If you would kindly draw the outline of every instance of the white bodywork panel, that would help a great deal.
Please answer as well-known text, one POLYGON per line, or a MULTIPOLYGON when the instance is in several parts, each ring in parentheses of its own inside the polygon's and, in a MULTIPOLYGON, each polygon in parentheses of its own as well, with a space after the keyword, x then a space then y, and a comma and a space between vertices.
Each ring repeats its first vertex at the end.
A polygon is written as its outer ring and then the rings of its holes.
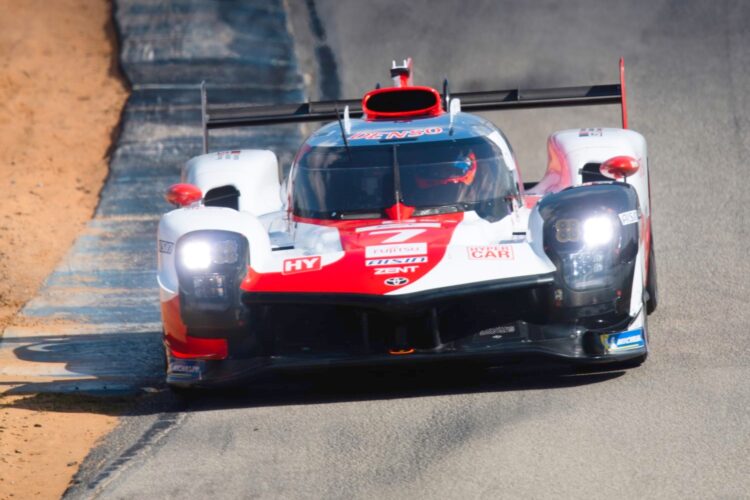
POLYGON ((277 156, 272 151, 266 150, 235 150, 205 154, 192 158, 185 166, 182 176, 183 182, 193 184, 200 188, 204 195, 212 189, 224 186, 234 186, 239 192, 239 210, 249 212, 257 216, 280 210, 282 205, 280 194, 280 182, 277 156))
POLYGON ((165 242, 172 245, 169 253, 160 250, 158 256, 158 276, 161 292, 161 301, 169 300, 177 294, 178 288, 178 282, 174 259, 176 252, 176 244, 181 237, 191 232, 201 230, 219 230, 235 232, 246 237, 249 243, 249 249, 251 257, 260 261, 268 259, 271 253, 270 240, 265 228, 255 216, 248 212, 236 211, 232 209, 219 207, 205 207, 197 206, 174 210, 164 215, 160 221, 158 229, 158 238, 160 247, 165 242))
POLYGON ((546 173, 540 182, 526 193, 529 194, 545 194, 559 191, 570 185, 580 185, 582 181, 581 169, 588 163, 601 163, 610 158, 623 155, 631 156, 637 159, 641 166, 636 174, 628 178, 627 182, 636 188, 643 213, 650 216, 648 189, 648 158, 646 141, 642 135, 632 130, 613 128, 593 128, 589 129, 573 129, 555 132, 548 138, 548 165, 546 173))

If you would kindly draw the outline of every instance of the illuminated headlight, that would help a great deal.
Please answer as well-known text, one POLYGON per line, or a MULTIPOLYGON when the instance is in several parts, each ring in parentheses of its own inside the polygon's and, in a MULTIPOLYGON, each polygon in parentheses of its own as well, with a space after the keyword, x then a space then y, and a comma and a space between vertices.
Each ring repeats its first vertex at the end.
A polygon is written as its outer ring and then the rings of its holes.
POLYGON ((238 243, 234 240, 225 240, 216 242, 200 241, 189 241, 180 247, 180 257, 185 268, 189 270, 206 270, 213 264, 233 264, 237 262, 238 258, 238 243))
POLYGON ((192 242, 188 242, 180 248, 180 255, 183 265, 190 270, 201 270, 208 269, 212 262, 211 247, 208 242, 200 241, 196 241, 192 242))
POLYGON ((590 247, 594 247, 603 245, 609 243, 612 239, 614 235, 614 230, 612 222, 610 218, 605 216, 591 217, 583 222, 583 240, 586 245, 590 247))
POLYGON ((554 226, 556 242, 564 245, 557 248, 563 264, 563 276, 567 284, 574 289, 586 289, 607 286, 610 280, 611 268, 613 260, 613 250, 618 238, 617 230, 612 218, 606 215, 595 215, 588 218, 573 218, 557 220, 554 226))

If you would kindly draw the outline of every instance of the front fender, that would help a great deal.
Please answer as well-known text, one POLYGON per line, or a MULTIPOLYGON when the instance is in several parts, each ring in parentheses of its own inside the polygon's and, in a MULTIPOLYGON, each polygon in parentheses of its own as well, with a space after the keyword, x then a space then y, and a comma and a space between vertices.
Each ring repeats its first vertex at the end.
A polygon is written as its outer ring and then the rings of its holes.
POLYGON ((171 211, 163 216, 159 223, 157 235, 158 267, 158 277, 162 302, 170 299, 178 294, 178 278, 175 263, 176 242, 183 236, 194 231, 209 230, 216 230, 233 232, 244 236, 249 243, 250 263, 263 261, 269 258, 271 254, 271 246, 267 232, 257 217, 247 212, 240 212, 232 209, 219 207, 188 207, 171 211))

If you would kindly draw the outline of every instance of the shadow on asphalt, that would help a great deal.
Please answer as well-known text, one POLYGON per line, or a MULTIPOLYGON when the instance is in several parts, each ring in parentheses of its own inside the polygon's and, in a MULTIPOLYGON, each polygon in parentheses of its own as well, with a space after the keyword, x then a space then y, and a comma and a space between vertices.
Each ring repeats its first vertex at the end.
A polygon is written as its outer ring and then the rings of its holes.
POLYGON ((163 384, 164 372, 164 356, 160 332, 119 333, 62 335, 47 334, 30 337, 13 337, 0 339, 0 348, 12 350, 14 360, 11 362, 32 377, 19 377, 18 381, 8 380, 12 376, 5 376, 1 385, 13 387, 5 394, 58 393, 77 393, 91 395, 122 397, 142 393, 144 387, 151 387, 163 384), (34 379, 48 380, 43 382, 29 382, 34 379))
MULTIPOLYGON (((19 360, 37 363, 59 363, 76 376, 35 383, 5 381, 3 385, 13 386, 6 394, 62 393, 68 396, 93 397, 103 400, 101 411, 87 399, 86 406, 92 412, 110 413, 111 409, 106 400, 125 398, 133 403, 125 415, 143 415, 179 411, 206 411, 227 408, 246 408, 272 406, 316 404, 497 392, 560 389, 600 383, 621 377, 625 371, 581 371, 567 365, 542 360, 530 359, 501 366, 490 367, 461 363, 423 365, 411 368, 368 369, 364 368, 334 368, 274 373, 223 388, 174 392, 163 385, 163 354, 159 332, 122 334, 96 334, 69 336, 44 336, 23 339, 23 344, 15 347, 14 354, 19 360)), ((76 405, 42 404, 44 396, 15 400, 13 407, 37 409, 41 403, 48 411, 75 411, 76 405)))
POLYGON ((556 389, 567 388, 604 382, 624 376, 624 371, 581 373, 567 366, 542 364, 483 368, 455 365, 392 370, 335 369, 277 374, 239 386, 229 388, 181 392, 173 395, 183 411, 207 411, 221 409, 292 405, 323 404, 481 393, 556 389))

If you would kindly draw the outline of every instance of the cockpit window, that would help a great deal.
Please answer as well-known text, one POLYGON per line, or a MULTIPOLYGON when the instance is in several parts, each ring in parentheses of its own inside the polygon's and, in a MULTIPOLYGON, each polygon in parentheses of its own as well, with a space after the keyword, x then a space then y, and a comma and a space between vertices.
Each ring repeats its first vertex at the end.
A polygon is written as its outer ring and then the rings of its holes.
POLYGON ((336 219, 381 217, 386 209, 394 205, 397 201, 416 208, 414 216, 475 210, 483 217, 499 218, 508 213, 507 197, 516 193, 515 183, 498 147, 484 136, 474 138, 429 142, 382 142, 376 145, 341 147, 315 147, 300 155, 295 167, 293 182, 293 211, 298 216, 325 219, 336 219))

